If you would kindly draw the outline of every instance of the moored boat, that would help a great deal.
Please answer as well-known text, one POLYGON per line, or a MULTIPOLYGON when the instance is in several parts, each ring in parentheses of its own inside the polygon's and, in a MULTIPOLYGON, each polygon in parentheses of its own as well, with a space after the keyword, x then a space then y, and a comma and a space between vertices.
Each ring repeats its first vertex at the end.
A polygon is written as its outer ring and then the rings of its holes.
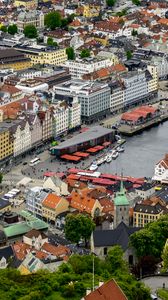
POLYGON ((116 159, 118 156, 119 154, 115 149, 112 154, 112 159, 116 159))
POLYGON ((94 171, 98 169, 98 166, 96 162, 93 162, 90 167, 89 169, 90 171, 94 171))

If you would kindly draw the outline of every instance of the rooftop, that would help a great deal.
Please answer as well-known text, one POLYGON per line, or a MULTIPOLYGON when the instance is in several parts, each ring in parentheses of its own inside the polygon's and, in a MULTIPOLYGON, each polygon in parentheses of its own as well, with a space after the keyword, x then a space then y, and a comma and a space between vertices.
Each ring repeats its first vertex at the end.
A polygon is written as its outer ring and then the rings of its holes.
POLYGON ((85 132, 78 134, 72 138, 67 140, 67 141, 61 143, 57 146, 54 146, 53 149, 59 149, 59 150, 64 148, 73 146, 74 145, 83 143, 91 140, 96 139, 102 136, 109 134, 113 132, 113 130, 105 128, 101 126, 95 126, 90 128, 85 132))

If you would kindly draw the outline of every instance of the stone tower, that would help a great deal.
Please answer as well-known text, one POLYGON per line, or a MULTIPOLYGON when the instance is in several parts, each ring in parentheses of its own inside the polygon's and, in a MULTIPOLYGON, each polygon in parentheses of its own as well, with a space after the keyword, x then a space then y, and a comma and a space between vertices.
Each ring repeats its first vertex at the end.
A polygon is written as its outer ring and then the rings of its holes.
POLYGON ((129 202, 127 198, 125 190, 123 185, 123 181, 121 179, 120 191, 116 193, 116 195, 114 199, 114 228, 115 228, 122 222, 124 222, 128 227, 129 225, 129 202))

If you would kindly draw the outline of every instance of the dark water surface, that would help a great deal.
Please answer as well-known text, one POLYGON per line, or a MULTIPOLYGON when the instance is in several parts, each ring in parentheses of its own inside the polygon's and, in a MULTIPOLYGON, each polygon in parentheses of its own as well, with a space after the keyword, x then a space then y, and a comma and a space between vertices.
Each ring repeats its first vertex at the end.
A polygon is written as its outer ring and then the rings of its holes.
POLYGON ((165 153, 168 153, 168 121, 164 123, 145 131, 138 135, 132 137, 126 138, 126 142, 124 146, 126 152, 119 154, 118 158, 114 162, 114 159, 110 164, 105 163, 99 167, 98 171, 106 173, 119 174, 123 171, 123 175, 128 175, 136 177, 144 177, 142 176, 150 177, 153 175, 155 163, 159 161, 160 159, 164 157, 165 153))

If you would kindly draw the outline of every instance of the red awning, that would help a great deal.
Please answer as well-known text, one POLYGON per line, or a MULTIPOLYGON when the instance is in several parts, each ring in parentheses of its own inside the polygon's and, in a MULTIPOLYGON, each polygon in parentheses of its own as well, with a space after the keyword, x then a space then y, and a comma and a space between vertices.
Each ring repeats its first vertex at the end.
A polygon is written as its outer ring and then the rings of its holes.
POLYGON ((86 150, 87 152, 91 153, 95 153, 99 151, 98 149, 94 148, 90 148, 86 150))
POLYGON ((62 155, 61 158, 62 159, 68 160, 71 161, 76 161, 76 162, 81 160, 81 158, 73 155, 64 154, 66 155, 62 155))
POLYGON ((107 179, 99 178, 95 178, 95 180, 94 178, 92 182, 96 184, 109 185, 113 185, 117 183, 115 182, 107 179))
POLYGON ((61 172, 60 173, 52 172, 46 172, 42 175, 46 177, 58 176, 56 177, 62 178, 66 175, 65 174, 61 172))
POLYGON ((77 152, 73 153, 73 155, 81 157, 86 158, 89 156, 89 153, 80 152, 77 152))
POLYGON ((98 145, 94 147, 95 149, 102 150, 104 149, 104 147, 100 145, 98 145))

